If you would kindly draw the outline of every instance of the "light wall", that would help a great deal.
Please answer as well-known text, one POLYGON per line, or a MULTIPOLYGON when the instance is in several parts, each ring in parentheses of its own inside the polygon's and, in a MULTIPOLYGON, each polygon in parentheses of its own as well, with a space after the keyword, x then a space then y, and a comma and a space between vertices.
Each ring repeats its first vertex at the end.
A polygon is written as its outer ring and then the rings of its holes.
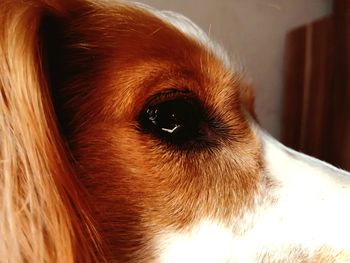
POLYGON ((291 29, 331 13, 332 5, 332 0, 175 0, 139 0, 142 2, 160 9, 176 11, 184 14, 200 26, 204 31, 209 32, 211 37, 223 45, 233 59, 243 66, 247 76, 251 78, 254 84, 257 98, 256 109, 261 124, 275 137, 279 137, 280 131, 283 83, 283 59, 286 33, 291 29))

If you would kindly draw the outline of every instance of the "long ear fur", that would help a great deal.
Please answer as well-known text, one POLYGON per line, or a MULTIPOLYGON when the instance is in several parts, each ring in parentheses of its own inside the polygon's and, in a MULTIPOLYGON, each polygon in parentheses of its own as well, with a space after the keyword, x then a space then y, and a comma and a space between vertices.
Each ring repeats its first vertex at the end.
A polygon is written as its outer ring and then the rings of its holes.
POLYGON ((60 137, 47 83, 43 67, 39 36, 39 30, 44 12, 51 12, 64 15, 63 1, 39 1, 2 0, 0 4, 0 165, 0 262, 91 262, 102 261, 96 240, 96 235, 79 195, 79 188, 66 154, 60 137))

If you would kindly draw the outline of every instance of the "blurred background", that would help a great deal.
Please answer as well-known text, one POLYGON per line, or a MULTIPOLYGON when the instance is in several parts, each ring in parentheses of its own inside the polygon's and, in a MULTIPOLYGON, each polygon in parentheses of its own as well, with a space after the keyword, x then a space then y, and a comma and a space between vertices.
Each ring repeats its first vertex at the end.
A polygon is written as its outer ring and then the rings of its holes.
POLYGON ((347 46, 350 45, 349 0, 200 0, 137 0, 163 10, 172 10, 183 14, 192 20, 227 50, 231 58, 242 67, 247 77, 253 82, 256 93, 256 111, 262 126, 275 137, 289 146, 327 161, 350 171, 350 119, 349 54, 347 46))

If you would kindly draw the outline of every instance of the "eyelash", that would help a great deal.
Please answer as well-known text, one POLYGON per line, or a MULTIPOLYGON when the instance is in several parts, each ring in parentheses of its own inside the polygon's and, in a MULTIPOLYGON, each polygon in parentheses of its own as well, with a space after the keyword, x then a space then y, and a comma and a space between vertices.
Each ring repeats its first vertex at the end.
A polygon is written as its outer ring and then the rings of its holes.
POLYGON ((195 96, 193 94, 190 90, 186 89, 182 89, 182 90, 174 88, 171 88, 151 96, 145 104, 146 105, 145 108, 157 104, 161 102, 164 102, 169 100, 176 99, 181 97, 190 99, 194 99, 195 96))

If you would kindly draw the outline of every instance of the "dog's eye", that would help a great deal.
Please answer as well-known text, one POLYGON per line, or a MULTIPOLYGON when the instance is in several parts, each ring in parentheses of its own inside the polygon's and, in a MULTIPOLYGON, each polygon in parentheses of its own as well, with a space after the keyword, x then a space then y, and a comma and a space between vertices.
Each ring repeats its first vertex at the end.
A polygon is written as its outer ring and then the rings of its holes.
POLYGON ((141 128, 150 132, 155 135, 172 143, 177 143, 186 142, 196 138, 199 134, 199 130, 201 121, 201 116, 199 107, 192 99, 186 98, 178 98, 166 101, 147 107, 141 114, 139 120, 141 128))

